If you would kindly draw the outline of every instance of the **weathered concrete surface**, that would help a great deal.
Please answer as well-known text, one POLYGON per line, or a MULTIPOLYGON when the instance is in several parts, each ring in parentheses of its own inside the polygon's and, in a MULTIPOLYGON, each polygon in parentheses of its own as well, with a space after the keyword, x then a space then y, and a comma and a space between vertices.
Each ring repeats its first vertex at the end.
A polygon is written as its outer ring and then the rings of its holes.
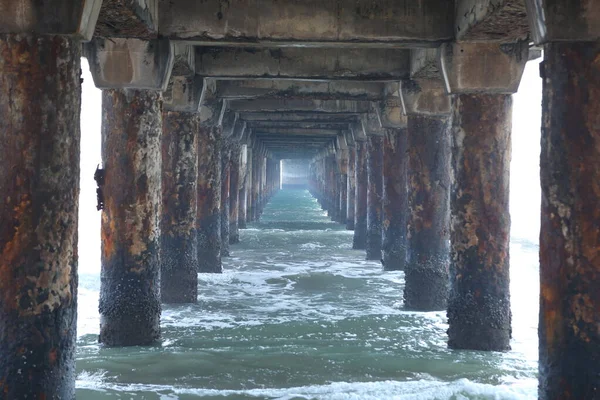
POLYGON ((405 268, 405 278, 404 303, 406 308, 422 311, 445 310, 447 301, 449 258, 449 228, 450 164, 450 131, 448 118, 442 118, 413 115, 408 117, 408 175, 409 207, 408 242, 409 248, 408 261, 405 268))
POLYGON ((442 80, 436 79, 415 79, 413 80, 406 80, 401 83, 401 98, 404 114, 408 115, 417 114, 435 116, 444 116, 451 113, 452 106, 451 97, 447 93, 442 80))
POLYGON ((248 147, 247 150, 248 168, 246 176, 246 181, 245 185, 246 189, 246 217, 245 222, 252 222, 254 213, 254 191, 253 187, 255 178, 256 158, 255 152, 253 148, 248 147))
POLYGON ((242 113, 248 113, 252 112, 259 113, 299 112, 324 113, 349 113, 353 114, 360 113, 365 113, 369 111, 371 106, 370 102, 346 100, 323 100, 301 99, 288 99, 284 100, 275 98, 275 99, 235 100, 229 101, 229 109, 242 113))
POLYGON ((567 42, 547 44, 544 50, 545 58, 542 69, 544 88, 541 153, 542 210, 540 244, 540 269, 541 274, 539 340, 539 395, 540 399, 573 398, 597 398, 600 390, 600 362, 600 334, 598 328, 600 317, 600 230, 600 211, 598 207, 600 192, 600 43, 582 43, 567 42))
POLYGON ((353 249, 366 249, 367 227, 367 188, 368 184, 367 179, 367 145, 366 141, 356 141, 355 175, 356 188, 355 197, 355 217, 353 243, 353 249))
POLYGON ((158 35, 158 12, 159 0, 103 0, 96 27, 95 36, 106 37, 126 37, 142 39, 155 39, 158 35))
POLYGON ((103 0, 63 0, 56 2, 29 0, 0 0, 0 33, 31 33, 57 35, 67 35, 84 40, 90 40, 93 35, 103 0))
POLYGON ((136 89, 159 90, 163 91, 167 89, 174 62, 174 46, 168 41, 163 39, 149 40, 118 38, 104 38, 96 37, 84 46, 85 52, 96 87, 103 89, 122 89, 127 88, 136 89))
POLYGON ((77 233, 79 194, 80 118, 80 42, 66 37, 0 34, 0 145, 0 397, 8 399, 70 399, 75 397, 75 351, 77 304, 77 233))
POLYGON ((383 199, 382 204, 383 216, 382 263, 385 271, 404 270, 407 254, 406 232, 408 217, 407 165, 407 128, 399 128, 395 129, 387 128, 384 145, 383 176, 383 199))
POLYGON ((448 344, 450 348, 500 351, 510 349, 511 327, 509 260, 510 219, 509 204, 509 177, 511 154, 512 95, 465 94, 455 96, 453 122, 451 218, 451 250, 450 279, 451 285, 448 308, 449 334, 448 344))
POLYGON ((161 220, 161 299, 163 303, 195 303, 197 299, 197 267, 198 259, 196 223, 197 206, 198 150, 197 140, 199 121, 197 113, 173 112, 164 111, 163 116, 162 159, 162 201, 163 206, 161 220))
POLYGON ((356 146, 354 142, 349 148, 348 168, 347 181, 347 207, 346 230, 354 230, 355 216, 356 175, 355 171, 356 165, 356 146))
POLYGON ((461 41, 485 41, 514 42, 528 39, 529 34, 529 30, 525 0, 457 0, 456 5, 456 13, 455 30, 456 40, 461 41))
POLYGON ((346 224, 347 218, 347 189, 348 191, 347 184, 348 179, 346 174, 339 174, 339 194, 340 196, 338 200, 339 208, 339 217, 337 221, 342 224, 346 224))
POLYGON ((366 46, 370 47, 418 45, 425 47, 453 38, 454 1, 421 0, 417 2, 410 0, 387 0, 374 3, 369 0, 360 0, 350 3, 340 0, 324 2, 314 0, 299 2, 292 0, 271 0, 259 3, 247 1, 235 3, 224 3, 218 0, 205 1, 201 5, 185 0, 172 0, 161 4, 160 13, 161 34, 173 38, 191 40, 197 43, 216 43, 234 45, 249 45, 288 46, 292 44, 307 46, 366 46))
POLYGON ((230 163, 231 159, 231 143, 223 141, 221 152, 221 233, 221 257, 230 257, 229 245, 230 241, 230 224, 229 220, 230 206, 230 195, 231 173, 231 167, 230 163))
POLYGON ((159 221, 161 210, 161 147, 162 119, 161 94, 155 91, 125 90, 104 90, 103 94, 102 115, 102 152, 103 164, 106 171, 104 188, 105 208, 102 214, 102 275, 99 308, 101 318, 99 342, 111 346, 149 345, 160 338, 160 298, 159 221))
POLYGON ((367 227, 366 250, 366 260, 381 260, 382 256, 381 252, 382 246, 382 230, 383 216, 382 209, 383 187, 383 144, 384 138, 381 136, 369 136, 367 144, 367 227))
POLYGON ((222 134, 221 127, 201 122, 198 137, 198 211, 196 220, 198 237, 198 272, 209 273, 222 273, 221 254, 221 151, 222 134))
POLYGON ((174 75, 174 72, 171 76, 166 89, 163 93, 163 101, 165 108, 170 111, 193 112, 198 112, 200 109, 200 104, 202 93, 204 86, 204 79, 198 76, 186 76, 174 75))
POLYGON ((231 147, 230 172, 230 187, 229 192, 230 196, 229 211, 229 243, 234 244, 240 242, 239 233, 240 198, 240 176, 241 146, 237 143, 233 143, 231 147))
POLYGON ((600 40, 600 7, 596 0, 526 0, 527 12, 534 42, 537 44, 541 44, 552 41, 581 41, 592 42, 600 40))

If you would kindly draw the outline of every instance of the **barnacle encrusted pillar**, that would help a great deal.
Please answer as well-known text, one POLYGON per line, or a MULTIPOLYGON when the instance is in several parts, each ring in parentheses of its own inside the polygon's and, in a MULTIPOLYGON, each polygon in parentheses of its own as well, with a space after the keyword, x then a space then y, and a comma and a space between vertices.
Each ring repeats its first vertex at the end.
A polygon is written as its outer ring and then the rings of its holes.
POLYGON ((77 16, 85 19, 89 26, 65 15, 53 23, 50 32, 41 5, 32 5, 29 15, 18 10, 4 9, 0 19, 0 363, 0 397, 8 399, 70 399, 75 397, 75 354, 77 305, 77 237, 80 167, 80 127, 81 83, 80 79, 81 37, 92 33, 98 13, 90 9, 94 1, 65 1, 77 16), (73 32, 65 30, 76 26, 84 31, 73 32), (20 26, 10 25, 18 19, 20 26))
POLYGON ((382 238, 382 221, 383 173, 383 136, 377 135, 369 135, 367 145, 367 227, 366 250, 366 260, 381 260, 382 238))
POLYGON ((230 171, 230 200, 229 223, 230 228, 229 231, 229 242, 232 244, 239 243, 239 225, 241 202, 240 201, 241 193, 239 189, 240 183, 240 169, 241 147, 240 143, 234 143, 231 148, 230 171))
POLYGON ((541 168, 542 201, 541 212, 540 259, 539 383, 539 398, 545 400, 562 398, 583 399, 597 398, 600 391, 600 355, 598 322, 600 318, 600 211, 600 75, 600 16, 596 2, 572 0, 548 1, 531 1, 530 16, 534 40, 539 44, 544 43, 544 60, 540 70, 543 81, 541 168))
POLYGON ((349 143, 348 160, 347 189, 347 207, 346 230, 354 230, 355 209, 356 181, 355 171, 356 155, 356 146, 353 140, 349 143))
POLYGON ((221 174, 222 178, 221 187, 221 240, 222 244, 221 251, 222 256, 226 257, 230 256, 229 250, 230 234, 229 216, 230 210, 230 193, 231 175, 230 177, 231 167, 230 163, 231 157, 231 143, 224 143, 221 153, 221 174))
POLYGON ((367 225, 367 170, 366 165, 367 151, 367 144, 366 140, 356 140, 356 147, 355 172, 355 181, 356 185, 355 190, 355 217, 353 243, 353 249, 366 249, 367 225))

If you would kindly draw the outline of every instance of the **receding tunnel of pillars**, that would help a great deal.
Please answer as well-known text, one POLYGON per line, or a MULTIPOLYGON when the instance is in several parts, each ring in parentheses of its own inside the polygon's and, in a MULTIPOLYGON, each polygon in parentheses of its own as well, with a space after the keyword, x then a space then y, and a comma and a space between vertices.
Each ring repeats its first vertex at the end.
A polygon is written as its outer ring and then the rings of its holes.
MULTIPOLYGON (((102 210, 101 342, 110 346, 146 345, 160 338, 161 303, 191 303, 197 300, 198 272, 217 273, 248 222, 258 220, 266 204, 281 185, 281 158, 308 159, 310 190, 332 219, 354 230, 353 249, 364 250, 366 259, 381 260, 384 269, 405 271, 404 306, 412 310, 448 310, 448 346, 458 349, 505 350, 510 346, 509 240, 510 222, 508 203, 512 94, 516 91, 528 54, 527 42, 501 41, 454 40, 452 36, 410 40, 418 49, 328 49, 304 47, 277 49, 204 48, 156 39, 156 32, 137 39, 96 37, 84 47, 97 86, 102 89, 102 169, 97 172, 99 206, 102 210), (346 53, 369 71, 351 69, 346 53), (327 64, 310 64, 333 58, 344 74, 327 64), (281 69, 269 76, 272 64, 281 69), (296 62, 280 62, 287 56, 296 62)), ((0 359, 0 392, 9 398, 74 398, 79 157, 81 82, 79 77, 82 39, 91 39, 101 1, 69 0, 52 15, 43 6, 27 16, 8 6, 0 17, 0 359)), ((599 389, 600 343, 597 321, 600 314, 598 212, 600 83, 599 15, 582 0, 527 0, 533 39, 545 46, 541 172, 542 194, 541 225, 540 398, 596 398, 599 389)), ((426 19, 396 26, 421 27, 426 19)), ((288 2, 276 1, 272 7, 282 7, 288 2)), ((406 18, 423 18, 416 12, 406 18)))

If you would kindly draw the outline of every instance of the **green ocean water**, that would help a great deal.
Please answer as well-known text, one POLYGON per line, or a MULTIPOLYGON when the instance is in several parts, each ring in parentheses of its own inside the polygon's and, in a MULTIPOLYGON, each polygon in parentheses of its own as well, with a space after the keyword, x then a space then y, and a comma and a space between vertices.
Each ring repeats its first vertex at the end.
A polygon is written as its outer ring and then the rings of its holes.
POLYGON ((99 324, 97 305, 100 284, 99 273, 80 274, 77 370, 77 399, 468 399, 533 399, 537 397, 537 377, 538 248, 536 244, 523 240, 511 241, 511 282, 513 317, 513 350, 506 353, 447 350, 445 312, 422 313, 404 311, 402 301, 404 278, 403 272, 383 272, 379 263, 364 261, 364 252, 351 249, 352 233, 330 220, 306 190, 282 190, 272 199, 259 222, 242 231, 240 244, 231 247, 232 257, 224 259, 224 273, 219 275, 199 274, 199 304, 184 306, 164 306, 162 318, 163 342, 153 347, 103 348, 96 343, 99 324))

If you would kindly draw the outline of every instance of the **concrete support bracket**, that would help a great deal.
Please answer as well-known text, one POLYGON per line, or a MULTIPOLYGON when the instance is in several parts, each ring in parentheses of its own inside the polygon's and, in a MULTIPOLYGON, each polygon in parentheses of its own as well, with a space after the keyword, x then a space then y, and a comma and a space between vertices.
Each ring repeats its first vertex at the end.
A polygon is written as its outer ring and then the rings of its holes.
POLYGON ((432 116, 442 116, 451 114, 451 98, 446 92, 442 80, 422 79, 406 80, 401 82, 401 99, 403 110, 405 115, 414 115, 418 114, 432 116))

